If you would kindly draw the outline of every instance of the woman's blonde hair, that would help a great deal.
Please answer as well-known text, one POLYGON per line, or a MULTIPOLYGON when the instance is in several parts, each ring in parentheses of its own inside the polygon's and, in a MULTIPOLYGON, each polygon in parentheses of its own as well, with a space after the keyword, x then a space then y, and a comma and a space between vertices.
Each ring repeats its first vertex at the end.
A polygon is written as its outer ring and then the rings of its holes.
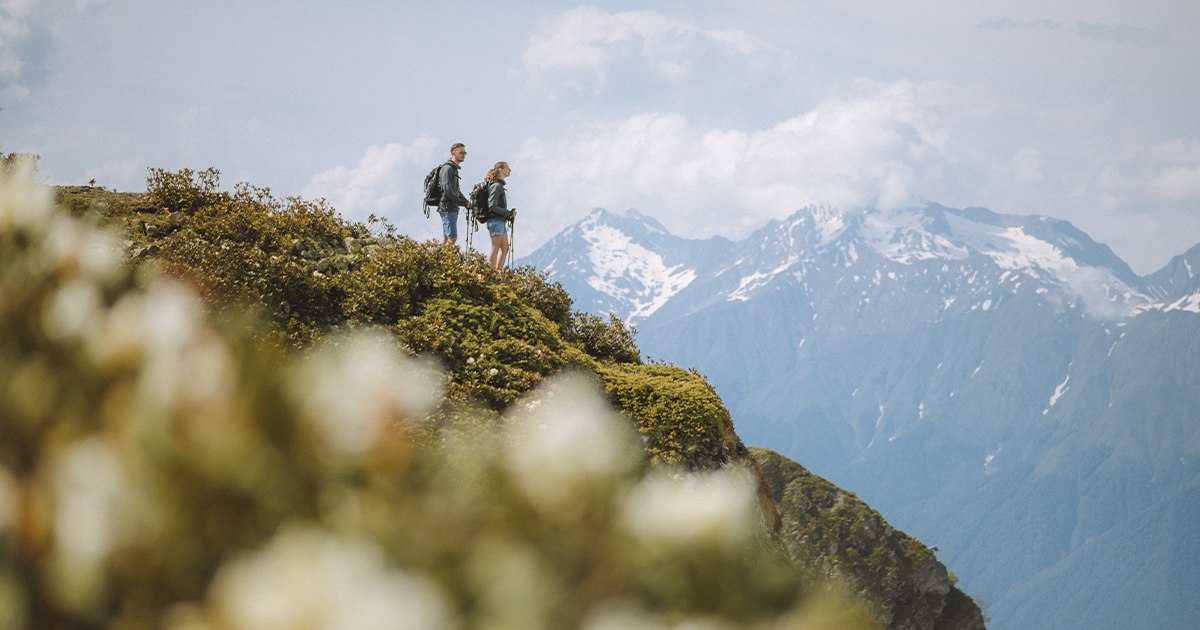
POLYGON ((507 162, 501 161, 495 164, 491 170, 489 170, 485 177, 486 181, 493 181, 499 178, 499 174, 500 170, 504 168, 508 168, 507 162))

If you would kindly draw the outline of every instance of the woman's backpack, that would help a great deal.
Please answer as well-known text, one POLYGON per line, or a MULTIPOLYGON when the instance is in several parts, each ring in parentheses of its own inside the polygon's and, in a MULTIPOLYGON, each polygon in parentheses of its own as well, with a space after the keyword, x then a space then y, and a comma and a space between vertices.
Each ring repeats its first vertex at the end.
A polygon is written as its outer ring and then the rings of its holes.
POLYGON ((483 181, 474 185, 470 194, 469 199, 471 201, 473 217, 480 223, 485 223, 490 218, 489 185, 488 181, 483 181))

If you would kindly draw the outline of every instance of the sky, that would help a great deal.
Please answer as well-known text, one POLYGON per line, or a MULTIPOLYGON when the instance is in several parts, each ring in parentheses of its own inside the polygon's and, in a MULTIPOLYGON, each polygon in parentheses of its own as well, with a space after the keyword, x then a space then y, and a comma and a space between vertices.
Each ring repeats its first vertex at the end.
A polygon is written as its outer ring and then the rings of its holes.
POLYGON ((589 4, 547 1, 213 0, 0 0, 0 150, 40 155, 39 174, 49 184, 96 184, 121 191, 144 191, 147 168, 218 168, 223 189, 245 181, 282 197, 325 198, 349 220, 382 215, 406 235, 435 238, 441 226, 421 213, 421 181, 457 141, 467 143, 464 188, 479 180, 497 160, 510 162, 509 203, 519 211, 512 251, 522 257, 595 208, 640 210, 682 237, 739 237, 810 204, 828 204, 848 212, 935 203, 1068 220, 1125 259, 1139 275, 1152 272, 1200 241, 1200 8, 1195 0, 1013 0, 1003 3, 967 1, 745 0, 733 3, 599 1, 589 4))

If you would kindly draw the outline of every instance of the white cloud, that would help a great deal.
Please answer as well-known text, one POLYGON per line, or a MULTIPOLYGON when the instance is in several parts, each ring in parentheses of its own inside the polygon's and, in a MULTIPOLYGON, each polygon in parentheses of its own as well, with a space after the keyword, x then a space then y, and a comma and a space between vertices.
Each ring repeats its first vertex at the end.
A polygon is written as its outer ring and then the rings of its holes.
POLYGON ((1021 21, 1003 19, 981 22, 977 28, 1001 31, 1040 31, 1052 33, 1068 33, 1076 36, 1098 41, 1128 44, 1146 47, 1165 45, 1169 38, 1165 30, 1154 30, 1141 26, 1124 23, 1090 22, 1080 21, 1069 23, 1047 19, 1021 21))
POLYGON ((118 188, 124 190, 133 188, 144 183, 146 176, 146 167, 134 160, 117 158, 109 160, 98 166, 87 167, 78 181, 81 183, 95 180, 99 186, 118 188))
POLYGON ((23 83, 23 72, 25 65, 21 55, 21 49, 30 34, 29 17, 37 0, 0 0, 0 98, 5 102, 23 99, 29 92, 29 87, 23 83))
POLYGON ((850 97, 829 101, 769 128, 756 130, 702 128, 682 114, 640 114, 615 123, 583 125, 557 140, 533 139, 526 142, 515 160, 524 177, 537 183, 536 190, 522 191, 519 179, 513 183, 513 205, 531 205, 561 222, 545 229, 559 229, 573 217, 596 206, 618 210, 634 206, 656 215, 671 229, 684 236, 741 235, 771 219, 783 217, 808 204, 825 202, 844 207, 893 207, 912 203, 940 182, 940 164, 948 159, 949 133, 925 105, 930 91, 906 82, 883 84, 861 81, 850 97))
POLYGON ((47 52, 59 45, 58 23, 72 15, 87 10, 89 6, 104 4, 108 0, 76 0, 72 3, 65 0, 0 0, 0 104, 9 104, 23 100, 31 94, 35 86, 43 81, 47 70, 44 66, 47 52))
POLYGON ((1150 189, 1157 196, 1164 199, 1200 199, 1200 166, 1194 167, 1172 167, 1158 174, 1151 183, 1150 189))
POLYGON ((1116 201, 1139 202, 1149 199, 1172 202, 1185 201, 1200 202, 1200 140, 1175 138, 1139 148, 1131 152, 1123 162, 1108 165, 1097 180, 1097 188, 1103 194, 1108 195, 1116 201))
POLYGON ((185 129, 191 129, 214 120, 215 113, 211 107, 203 106, 193 106, 181 115, 181 123, 185 129))
POLYGON ((1042 157, 1041 152, 1036 149, 1027 147, 1020 150, 1015 153, 1012 158, 1015 176, 1018 181, 1029 182, 1039 182, 1043 180, 1042 170, 1044 166, 1044 161, 1042 157))
POLYGON ((345 217, 352 220, 365 220, 370 213, 382 216, 392 214, 403 206, 411 205, 415 210, 421 203, 421 182, 425 172, 435 164, 439 143, 434 137, 421 136, 408 145, 393 143, 369 146, 356 165, 350 167, 338 166, 315 175, 301 192, 301 197, 324 197, 345 217))
POLYGON ((527 77, 536 85, 592 92, 603 91, 613 75, 623 73, 652 83, 664 79, 671 84, 680 84, 698 75, 711 79, 709 62, 734 56, 762 65, 764 58, 779 57, 780 53, 764 40, 735 29, 706 29, 650 11, 634 11, 610 13, 586 6, 573 9, 550 19, 541 33, 530 37, 522 58, 527 77))

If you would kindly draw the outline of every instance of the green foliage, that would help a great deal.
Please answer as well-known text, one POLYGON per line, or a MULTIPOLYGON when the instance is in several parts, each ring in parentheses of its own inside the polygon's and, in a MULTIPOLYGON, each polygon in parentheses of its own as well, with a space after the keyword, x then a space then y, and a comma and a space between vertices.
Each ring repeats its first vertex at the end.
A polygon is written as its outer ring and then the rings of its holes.
POLYGON ((35 154, 11 152, 7 153, 0 151, 0 174, 14 174, 23 169, 27 169, 31 171, 36 172, 38 162, 41 158, 35 154))
POLYGON ((184 168, 176 173, 158 168, 150 168, 147 183, 147 192, 150 202, 161 208, 166 212, 191 212, 218 203, 228 197, 219 192, 219 170, 211 167, 199 172, 184 168))
POLYGON ((592 314, 578 312, 573 314, 571 325, 571 337, 581 343, 586 352, 592 356, 621 363, 641 363, 641 356, 634 339, 635 331, 614 314, 610 313, 606 320, 592 314))
POLYGON ((711 386, 697 374, 674 366, 618 364, 605 366, 600 369, 606 392, 620 409, 631 418, 645 441, 648 454, 653 462, 684 466, 690 469, 712 469, 745 457, 745 448, 735 434, 728 412, 711 386))
POLYGON ((344 250, 345 243, 362 234, 342 222, 328 205, 292 199, 282 202, 270 198, 269 191, 242 186, 233 195, 216 195, 209 190, 217 183, 208 179, 181 191, 167 184, 177 180, 165 177, 154 196, 187 200, 189 215, 180 216, 177 211, 170 214, 170 229, 154 242, 153 255, 175 273, 193 279, 207 299, 226 304, 250 302, 269 309, 284 339, 296 347, 313 341, 324 331, 346 321, 341 304, 345 292, 333 276, 366 260, 363 253, 344 250))
MULTIPOLYGON (((547 376, 567 365, 570 355, 552 325, 536 311, 515 301, 500 302, 492 306, 477 305, 439 296, 426 302, 420 313, 397 323, 393 329, 413 350, 433 352, 443 360, 451 376, 450 395, 458 399, 475 398, 496 409, 504 409, 521 394, 533 388, 547 376)), ((576 361, 583 358, 575 351, 576 361)))
POLYGON ((396 234, 394 228, 376 218, 375 237, 367 226, 345 222, 325 203, 273 199, 269 191, 240 184, 234 194, 219 193, 219 173, 211 168, 198 173, 187 169, 174 173, 152 168, 146 197, 164 209, 148 228, 135 232, 137 258, 159 262, 176 275, 191 279, 209 301, 223 305, 251 303, 267 310, 276 326, 270 337, 288 348, 305 348, 329 332, 349 327, 371 326, 392 331, 415 353, 433 353, 450 373, 450 398, 463 402, 473 398, 498 411, 542 381, 548 375, 570 365, 590 365, 596 360, 623 360, 638 356, 630 333, 618 319, 580 335, 569 297, 561 286, 528 267, 513 271, 492 269, 481 256, 431 241, 422 243, 396 234))
MULTIPOLYGON (((346 627, 477 628, 663 627, 836 628, 870 627, 857 612, 798 579, 754 515, 753 483, 743 468, 683 477, 644 473, 633 432, 585 376, 552 378, 480 424, 461 406, 439 428, 421 424, 438 402, 440 378, 407 354, 395 337, 376 330, 324 336, 300 351, 260 342, 277 323, 228 305, 215 314, 191 288, 153 268, 124 265, 119 241, 67 215, 49 211, 48 196, 30 182, 0 180, 0 396, 0 622, 6 627, 194 628, 198 629, 346 627)), ((567 354, 554 322, 518 299, 499 316, 470 301, 434 297, 415 312, 479 326, 478 341, 519 321, 538 349, 567 354)), ((200 226, 227 225, 249 229, 244 242, 267 246, 280 241, 271 232, 205 205, 200 226)), ((497 360, 514 369, 540 367, 535 350, 513 347, 497 360)), ((242 261, 257 261, 248 245, 230 244, 242 261)), ((646 378, 689 379, 655 372, 646 378)), ((455 280, 467 294, 473 281, 455 280)))
POLYGON ((505 277, 518 299, 526 302, 542 313, 550 321, 557 325, 560 333, 566 335, 571 327, 573 315, 578 315, 571 310, 572 299, 560 283, 552 281, 543 273, 528 266, 521 266, 505 277))

